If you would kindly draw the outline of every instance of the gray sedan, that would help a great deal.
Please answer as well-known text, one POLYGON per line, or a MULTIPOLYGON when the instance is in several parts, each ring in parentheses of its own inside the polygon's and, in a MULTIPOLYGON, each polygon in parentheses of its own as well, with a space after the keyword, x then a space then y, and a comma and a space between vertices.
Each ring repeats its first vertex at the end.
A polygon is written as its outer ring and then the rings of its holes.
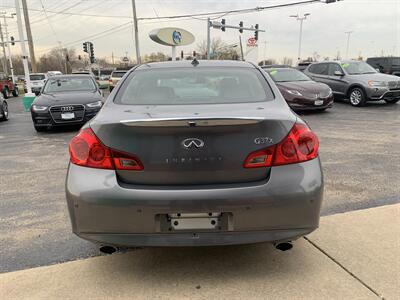
POLYGON ((400 79, 396 76, 386 74, 382 74, 378 72, 365 62, 359 61, 335 61, 331 62, 312 63, 304 72, 314 80, 320 82, 327 84, 332 89, 334 94, 340 96, 348 97, 352 106, 363 106, 368 101, 373 101, 384 100, 390 104, 397 103, 400 99, 400 79))
POLYGON ((290 249, 290 242, 318 228, 320 207, 323 195, 323 177, 318 153, 319 141, 307 124, 291 111, 275 84, 265 72, 250 63, 229 61, 195 61, 153 63, 141 65, 129 71, 109 96, 101 111, 69 142, 70 162, 66 182, 66 196, 74 233, 83 238, 100 244, 109 252, 118 247, 219 245, 264 242, 275 242, 280 249, 290 249))

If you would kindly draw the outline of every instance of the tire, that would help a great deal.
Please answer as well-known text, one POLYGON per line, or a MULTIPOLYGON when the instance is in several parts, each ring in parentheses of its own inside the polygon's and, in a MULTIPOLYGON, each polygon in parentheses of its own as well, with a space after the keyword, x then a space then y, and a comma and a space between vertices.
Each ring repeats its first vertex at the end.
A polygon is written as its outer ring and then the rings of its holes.
POLYGON ((399 100, 400 102, 400 99, 389 99, 391 100, 387 99, 384 99, 384 101, 388 104, 396 104, 399 100))
POLYGON ((0 108, 0 109, 2 113, 2 117, 0 117, 0 121, 7 121, 9 117, 8 108, 7 102, 5 101, 3 101, 3 103, 0 108))
POLYGON ((8 87, 5 87, 3 91, 3 95, 4 99, 8 99, 10 97, 10 93, 8 87))
POLYGON ((17 87, 14 87, 14 90, 12 92, 13 97, 18 97, 19 96, 19 92, 17 87))
POLYGON ((362 88, 358 87, 355 87, 350 90, 349 95, 350 104, 353 106, 360 107, 365 105, 367 100, 366 97, 365 93, 362 88))
POLYGON ((47 130, 47 128, 45 127, 38 126, 34 125, 35 130, 38 132, 43 132, 47 130))

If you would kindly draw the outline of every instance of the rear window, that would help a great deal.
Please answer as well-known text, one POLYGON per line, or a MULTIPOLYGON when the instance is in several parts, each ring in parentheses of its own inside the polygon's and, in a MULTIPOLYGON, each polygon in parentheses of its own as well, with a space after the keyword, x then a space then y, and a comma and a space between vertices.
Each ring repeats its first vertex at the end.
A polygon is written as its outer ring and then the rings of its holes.
POLYGON ((229 103, 260 102, 270 100, 274 98, 273 94, 268 84, 265 79, 257 69, 228 67, 220 68, 205 67, 203 68, 175 68, 143 70, 132 72, 129 76, 123 83, 120 90, 115 98, 115 102, 120 104, 137 105, 200 104, 216 104, 229 103))
POLYGON ((118 78, 122 78, 126 73, 127 72, 113 72, 111 76, 111 77, 118 78))
POLYGON ((32 81, 43 80, 45 79, 45 75, 41 74, 37 74, 33 75, 30 75, 30 80, 32 81))

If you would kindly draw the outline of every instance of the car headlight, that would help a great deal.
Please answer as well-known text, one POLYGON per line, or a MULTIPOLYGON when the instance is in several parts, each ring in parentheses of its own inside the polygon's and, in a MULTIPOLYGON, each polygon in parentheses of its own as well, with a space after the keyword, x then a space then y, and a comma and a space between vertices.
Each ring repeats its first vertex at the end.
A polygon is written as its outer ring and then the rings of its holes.
POLYGON ((92 108, 100 108, 102 105, 103 104, 102 101, 97 101, 95 102, 94 102, 86 104, 87 107, 92 108))
POLYGON ((388 85, 388 83, 384 81, 376 81, 370 80, 369 82, 368 80, 368 85, 371 87, 387 87, 388 85))
POLYGON ((299 91, 295 90, 287 90, 287 92, 293 95, 302 96, 302 95, 299 91))
POLYGON ((37 105, 33 105, 32 108, 34 111, 44 111, 48 108, 47 106, 37 105))

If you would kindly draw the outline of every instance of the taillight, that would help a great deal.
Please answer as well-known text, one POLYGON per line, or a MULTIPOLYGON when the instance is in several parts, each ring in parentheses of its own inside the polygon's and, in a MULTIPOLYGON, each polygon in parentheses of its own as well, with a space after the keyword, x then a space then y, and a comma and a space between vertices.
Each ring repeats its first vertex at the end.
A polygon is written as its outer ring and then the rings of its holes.
POLYGON ((266 167, 290 164, 302 162, 316 158, 318 154, 319 141, 316 135, 305 125, 296 123, 292 128, 288 135, 279 144, 251 153, 246 159, 244 163, 244 168, 266 167))
POLYGON ((104 169, 133 170, 143 170, 143 166, 138 158, 129 154, 111 149, 105 146, 97 137, 89 127, 79 132, 79 134, 72 139, 69 145, 70 159, 71 162, 77 165, 88 167, 104 169))

